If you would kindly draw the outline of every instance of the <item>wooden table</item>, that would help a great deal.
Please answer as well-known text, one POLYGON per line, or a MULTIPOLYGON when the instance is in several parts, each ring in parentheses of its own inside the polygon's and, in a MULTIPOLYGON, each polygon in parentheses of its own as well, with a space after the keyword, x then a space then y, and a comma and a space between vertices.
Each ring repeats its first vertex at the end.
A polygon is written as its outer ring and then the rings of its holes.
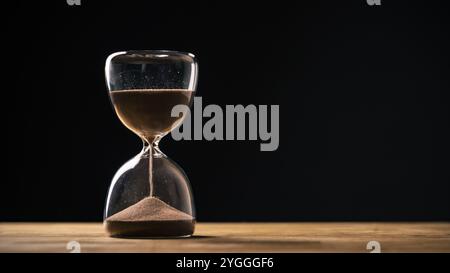
POLYGON ((70 241, 76 247, 79 242, 81 252, 371 252, 366 248, 369 241, 378 241, 382 252, 450 252, 450 223, 440 223, 197 223, 195 237, 179 239, 125 239, 109 238, 105 234, 101 223, 0 223, 0 252, 70 252, 67 248, 70 241))

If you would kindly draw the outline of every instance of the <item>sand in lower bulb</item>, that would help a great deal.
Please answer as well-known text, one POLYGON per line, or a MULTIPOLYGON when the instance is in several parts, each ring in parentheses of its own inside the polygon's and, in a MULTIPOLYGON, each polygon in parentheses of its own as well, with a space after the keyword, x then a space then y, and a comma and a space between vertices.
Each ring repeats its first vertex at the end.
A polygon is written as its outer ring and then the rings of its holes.
POLYGON ((192 216, 172 207, 166 203, 155 197, 147 197, 135 204, 107 218, 105 222, 106 229, 110 236, 119 237, 159 237, 188 236, 193 234, 195 225, 195 220, 192 216))

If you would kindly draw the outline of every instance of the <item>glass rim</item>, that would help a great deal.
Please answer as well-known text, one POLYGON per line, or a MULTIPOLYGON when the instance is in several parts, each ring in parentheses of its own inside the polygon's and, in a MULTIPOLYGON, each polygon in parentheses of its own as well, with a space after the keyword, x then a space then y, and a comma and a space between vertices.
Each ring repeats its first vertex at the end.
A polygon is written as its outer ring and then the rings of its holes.
POLYGON ((112 61, 115 57, 122 56, 129 56, 134 54, 139 55, 136 57, 150 57, 144 55, 154 55, 154 57, 161 57, 159 58, 168 57, 190 57, 194 62, 196 61, 196 57, 193 53, 182 51, 171 50, 161 49, 151 50, 144 49, 140 50, 127 50, 119 51, 109 54, 107 58, 107 62, 108 62, 112 61))

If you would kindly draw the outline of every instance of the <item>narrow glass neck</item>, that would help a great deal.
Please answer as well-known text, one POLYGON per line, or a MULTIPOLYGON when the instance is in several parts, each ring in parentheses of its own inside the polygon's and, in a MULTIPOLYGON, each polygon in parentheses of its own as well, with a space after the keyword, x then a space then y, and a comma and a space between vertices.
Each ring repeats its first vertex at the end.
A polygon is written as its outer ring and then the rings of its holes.
POLYGON ((159 138, 157 139, 156 139, 151 143, 145 140, 142 140, 143 142, 142 157, 147 157, 151 156, 154 158, 156 158, 165 157, 165 153, 164 155, 159 148, 159 144, 160 138, 159 138))

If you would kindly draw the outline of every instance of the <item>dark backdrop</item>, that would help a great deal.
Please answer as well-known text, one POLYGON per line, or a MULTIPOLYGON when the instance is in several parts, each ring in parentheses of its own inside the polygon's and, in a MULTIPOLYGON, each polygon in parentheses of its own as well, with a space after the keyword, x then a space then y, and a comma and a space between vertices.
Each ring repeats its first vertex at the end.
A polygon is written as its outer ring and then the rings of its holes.
POLYGON ((260 152, 257 141, 174 141, 168 138, 162 141, 161 148, 185 169, 193 186, 198 216, 200 221, 283 220, 450 220, 449 191, 449 74, 449 9, 440 1, 382 1, 382 6, 368 6, 365 0, 343 1, 303 1, 299 4, 275 2, 266 4, 230 5, 225 1, 200 5, 190 1, 182 3, 167 1, 83 1, 80 7, 71 7, 62 1, 18 1, 3 10, 7 13, 2 42, 2 80, 3 160, 4 171, 1 181, 1 220, 101 220, 106 193, 112 176, 119 167, 140 150, 140 140, 117 121, 109 102, 104 81, 104 61, 111 52, 129 49, 168 49, 192 52, 198 56, 200 68, 198 95, 203 97, 204 104, 280 104, 280 146, 276 152, 260 152))

